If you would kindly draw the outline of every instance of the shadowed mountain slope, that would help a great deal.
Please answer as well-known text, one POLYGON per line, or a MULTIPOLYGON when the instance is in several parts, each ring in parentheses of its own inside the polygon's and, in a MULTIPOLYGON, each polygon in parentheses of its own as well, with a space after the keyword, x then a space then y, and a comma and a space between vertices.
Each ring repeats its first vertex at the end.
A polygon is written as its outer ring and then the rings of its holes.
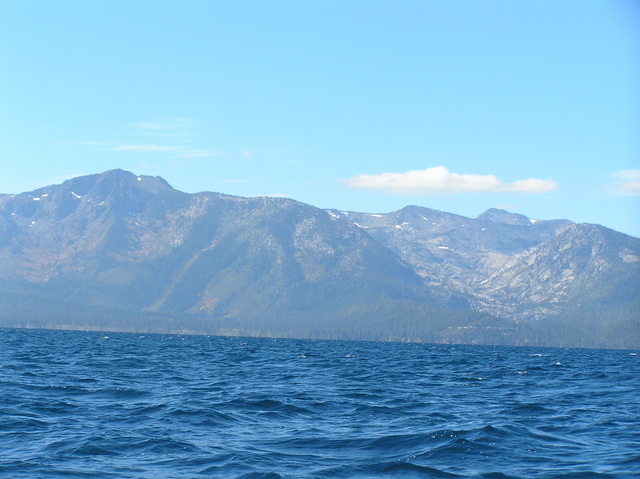
POLYGON ((248 332, 304 335, 304 330, 360 330, 366 336, 374 323, 380 323, 378 338, 383 338, 385 321, 389 335, 402 336, 402 320, 408 316, 420 317, 427 324, 431 315, 467 315, 473 319, 479 314, 439 312, 445 305, 426 290, 420 277, 384 246, 352 224, 314 207, 285 198, 242 198, 208 192, 191 195, 174 190, 164 180, 116 170, 99 175, 86 176, 24 194, 0 196, 0 209, 3 219, 0 252, 1 277, 11 291, 70 303, 151 313, 215 318, 222 329, 248 332))
POLYGON ((412 205, 387 215, 323 210, 287 198, 244 198, 209 192, 188 194, 175 190, 163 179, 116 170, 82 177, 17 195, 0 195, 0 320, 2 324, 51 326, 46 319, 56 317, 55 327, 99 327, 106 328, 196 332, 357 339, 407 339, 462 342, 629 347, 640 342, 638 329, 640 240, 599 226, 576 224, 566 220, 540 221, 493 208, 474 219, 412 205))

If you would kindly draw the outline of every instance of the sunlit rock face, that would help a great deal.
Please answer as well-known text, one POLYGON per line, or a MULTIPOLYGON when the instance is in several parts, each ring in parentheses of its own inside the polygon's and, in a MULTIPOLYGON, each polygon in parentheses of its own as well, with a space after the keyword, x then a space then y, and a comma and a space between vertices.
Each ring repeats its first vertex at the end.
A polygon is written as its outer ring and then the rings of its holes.
POLYGON ((416 206, 409 206, 395 212, 387 214, 342 212, 363 229, 394 251, 436 290, 443 297, 452 294, 464 295, 476 310, 511 319, 538 319, 555 315, 568 314, 594 301, 601 305, 610 302, 610 306, 638 301, 638 287, 634 290, 627 287, 639 275, 640 240, 598 225, 575 224, 567 220, 542 221, 492 208, 474 219, 416 206), (617 294, 615 290, 628 292, 628 296, 617 294))
POLYGON ((285 198, 243 198, 209 192, 186 194, 173 189, 162 179, 116 170, 97 175, 85 176, 32 192, 0 197, 0 263, 3 267, 0 276, 7 280, 36 284, 59 291, 64 299, 166 312, 225 315, 258 315, 277 305, 308 309, 304 302, 322 304, 329 310, 338 306, 339 301, 356 304, 408 298, 422 302, 432 301, 420 278, 393 253, 350 222, 330 216, 323 210, 285 198))
POLYGON ((640 240, 597 225, 575 224, 567 220, 542 221, 492 208, 474 219, 413 205, 388 214, 324 210, 286 198, 244 198, 209 192, 189 194, 174 190, 164 179, 117 170, 86 176, 18 195, 0 195, 0 295, 9 303, 31 297, 120 310, 203 317, 244 324, 245 332, 307 336, 342 337, 329 331, 351 331, 353 338, 428 338, 446 341, 490 341, 496 333, 506 342, 525 333, 514 332, 515 324, 553 319, 570 324, 576 321, 591 325, 631 322, 628 331, 640 320, 640 240), (376 329, 376 335, 362 334, 376 329))

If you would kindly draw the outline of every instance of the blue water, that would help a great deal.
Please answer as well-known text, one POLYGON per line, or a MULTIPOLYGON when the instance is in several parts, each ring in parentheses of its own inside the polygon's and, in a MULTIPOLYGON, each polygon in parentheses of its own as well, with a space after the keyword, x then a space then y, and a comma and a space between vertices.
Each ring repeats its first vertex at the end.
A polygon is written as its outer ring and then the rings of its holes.
POLYGON ((141 478, 374 478, 381 477, 454 478, 619 478, 636 476, 640 471, 640 355, 627 351, 524 348, 184 336, 0 329, 0 477, 21 478, 84 477, 141 478))

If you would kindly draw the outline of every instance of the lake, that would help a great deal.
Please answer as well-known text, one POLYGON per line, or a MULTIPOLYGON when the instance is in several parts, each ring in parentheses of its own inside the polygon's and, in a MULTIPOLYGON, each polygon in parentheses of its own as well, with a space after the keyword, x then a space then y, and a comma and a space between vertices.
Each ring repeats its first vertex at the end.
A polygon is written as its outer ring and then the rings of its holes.
POLYGON ((33 330, 0 329, 0 476, 15 478, 269 478, 577 478, 620 478, 636 476, 640 470, 640 358, 635 351, 386 343, 33 330))

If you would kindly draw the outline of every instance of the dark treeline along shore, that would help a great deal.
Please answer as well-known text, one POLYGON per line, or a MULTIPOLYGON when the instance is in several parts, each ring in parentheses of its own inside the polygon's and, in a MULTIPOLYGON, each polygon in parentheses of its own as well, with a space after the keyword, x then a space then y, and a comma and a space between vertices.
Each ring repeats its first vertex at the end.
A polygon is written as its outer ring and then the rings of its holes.
POLYGON ((15 195, 0 195, 0 325, 12 327, 101 330, 390 341, 622 348, 640 348, 640 240, 598 225, 573 223, 567 220, 542 221, 492 208, 474 219, 413 205, 388 214, 324 210, 286 198, 244 198, 209 192, 189 194, 174 189, 163 179, 114 170, 15 195))

